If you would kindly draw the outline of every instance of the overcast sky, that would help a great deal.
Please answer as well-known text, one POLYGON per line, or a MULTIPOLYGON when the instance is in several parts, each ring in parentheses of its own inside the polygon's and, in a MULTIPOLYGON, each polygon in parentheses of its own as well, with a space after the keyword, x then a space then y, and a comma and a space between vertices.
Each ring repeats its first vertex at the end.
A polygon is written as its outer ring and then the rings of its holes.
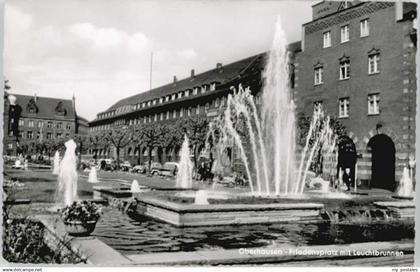
POLYGON ((14 0, 5 2, 5 37, 4 72, 12 88, 12 93, 65 98, 69 99, 75 94, 78 114, 90 120, 94 119, 97 113, 106 109, 120 99, 149 89, 150 54, 153 50, 153 88, 171 82, 175 74, 179 79, 189 75, 192 68, 198 73, 214 68, 218 61, 226 64, 270 49, 276 19, 279 14, 289 42, 300 40, 301 34, 301 25, 311 19, 311 6, 313 1, 165 1, 113 0, 14 0))

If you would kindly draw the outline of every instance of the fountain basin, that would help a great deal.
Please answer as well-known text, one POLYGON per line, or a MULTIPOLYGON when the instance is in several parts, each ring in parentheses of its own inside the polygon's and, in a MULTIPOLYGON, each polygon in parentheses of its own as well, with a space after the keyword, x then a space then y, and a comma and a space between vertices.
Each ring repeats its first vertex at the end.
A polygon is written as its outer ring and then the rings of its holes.
POLYGON ((145 196, 141 198, 137 198, 138 203, 137 210, 138 213, 181 227, 196 226, 243 224, 269 223, 278 222, 308 222, 315 221, 320 219, 320 211, 325 205, 317 203, 283 203, 261 204, 213 204, 205 205, 183 204, 177 203, 151 196, 145 196))
POLYGON ((413 201, 410 201, 405 200, 401 201, 395 201, 389 202, 391 201, 386 201, 374 202, 375 205, 381 207, 387 207, 393 214, 393 216, 398 218, 405 219, 413 219, 415 215, 415 205, 413 201))

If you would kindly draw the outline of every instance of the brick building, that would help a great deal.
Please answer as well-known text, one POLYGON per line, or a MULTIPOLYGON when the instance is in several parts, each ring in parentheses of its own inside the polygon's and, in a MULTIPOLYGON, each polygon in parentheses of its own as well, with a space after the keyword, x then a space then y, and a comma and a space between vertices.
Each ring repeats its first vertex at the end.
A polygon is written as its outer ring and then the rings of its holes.
POLYGON ((77 134, 87 134, 88 130, 88 124, 86 120, 76 114, 75 98, 69 99, 63 99, 33 96, 5 93, 4 122, 4 137, 3 141, 4 145, 3 151, 5 155, 16 155, 22 152, 22 148, 28 144, 45 141, 53 141, 60 138, 64 139, 73 137, 77 134))
MULTIPOLYGON (((370 180, 372 176, 372 167, 391 169, 389 173, 383 172, 392 179, 389 184, 373 184, 373 186, 392 189, 401 175, 402 167, 407 165, 409 157, 414 156, 415 144, 416 81, 415 73, 416 35, 415 23, 416 5, 412 3, 372 2, 321 2, 313 6, 313 19, 302 26, 302 41, 290 44, 291 60, 290 79, 298 114, 312 115, 314 106, 321 106, 330 116, 335 117, 346 127, 349 136, 356 146, 359 155, 357 171, 359 179, 370 180), (378 156, 388 158, 382 166, 383 160, 377 160, 378 156)), ((215 69, 196 75, 192 69, 190 77, 178 81, 175 76, 172 83, 154 89, 119 101, 104 112, 99 113, 96 119, 89 123, 91 132, 106 130, 113 126, 153 122, 169 122, 174 119, 195 115, 202 115, 211 118, 220 114, 223 110, 231 86, 236 86, 240 83, 245 86, 249 86, 258 100, 262 86, 261 73, 264 69, 265 57, 264 53, 226 65, 217 64, 215 69)), ((121 154, 121 158, 133 161, 144 161, 147 154, 145 149, 136 152, 133 147, 128 147, 121 154)), ((109 150, 100 150, 99 156, 116 156, 109 150)), ((157 151, 153 152, 155 160, 157 151)))
MULTIPOLYGON (((336 117, 345 126, 359 153, 358 166, 358 178, 364 180, 371 180, 372 168, 384 172, 395 166, 395 179, 400 180, 403 166, 407 166, 409 156, 414 156, 415 150, 416 77, 416 65, 415 61, 416 47, 416 31, 415 27, 416 7, 415 3, 371 2, 357 2, 352 5, 348 2, 322 2, 313 6, 313 19, 302 26, 302 50, 298 53, 294 64, 296 81, 294 95, 299 111, 310 115, 314 107, 322 106, 329 115, 336 117), (395 162, 392 163, 393 157, 395 152, 395 162)), ((373 186, 392 189, 393 184, 373 184, 373 186)), ((393 176, 392 170, 386 175, 393 176)))

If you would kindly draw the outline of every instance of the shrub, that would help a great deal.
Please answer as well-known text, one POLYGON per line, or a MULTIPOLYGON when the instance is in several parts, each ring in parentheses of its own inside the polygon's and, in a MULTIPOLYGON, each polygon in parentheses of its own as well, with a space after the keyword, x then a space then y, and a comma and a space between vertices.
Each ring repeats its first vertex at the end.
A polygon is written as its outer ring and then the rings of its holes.
POLYGON ((81 222, 82 224, 86 224, 90 221, 96 221, 101 217, 102 212, 100 207, 94 203, 86 201, 80 202, 73 202, 73 205, 67 206, 61 210, 63 222, 81 222))

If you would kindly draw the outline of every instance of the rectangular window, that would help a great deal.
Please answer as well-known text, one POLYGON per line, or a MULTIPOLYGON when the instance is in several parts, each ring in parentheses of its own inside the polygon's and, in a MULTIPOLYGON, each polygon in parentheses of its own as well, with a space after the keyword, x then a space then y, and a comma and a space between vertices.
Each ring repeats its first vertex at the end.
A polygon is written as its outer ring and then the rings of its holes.
POLYGON ((340 80, 349 79, 350 77, 350 62, 349 60, 345 60, 345 61, 340 62, 340 80))
POLYGON ((24 120, 19 120, 19 126, 24 126, 24 120))
POLYGON ((34 126, 34 121, 33 120, 29 120, 28 123, 28 127, 29 127, 33 128, 34 126))
POLYGON ((201 93, 205 93, 206 92, 207 86, 205 85, 204 84, 201 88, 201 93))
POLYGON ((188 97, 190 92, 191 91, 187 90, 185 92, 185 97, 188 97))
POLYGON ((62 129, 62 123, 60 122, 58 123, 57 124, 57 129, 62 129))
POLYGON ((176 110, 174 110, 173 113, 173 118, 177 118, 176 117, 177 113, 176 115, 176 110))
POLYGON ((379 108, 379 100, 380 102, 379 94, 369 94, 368 97, 368 115, 376 115, 380 113, 379 108))
POLYGON ((187 113, 188 116, 191 116, 192 109, 193 108, 189 107, 187 113))
POLYGON ((341 118, 349 117, 349 98, 340 98, 339 101, 339 112, 338 117, 341 118))
POLYGON ((158 119, 158 114, 155 114, 154 119, 155 123, 158 119))
POLYGON ((343 43, 349 41, 349 25, 346 25, 341 27, 341 43, 343 43))
POLYGON ((58 138, 60 138, 62 135, 62 133, 57 133, 56 136, 58 138))
POLYGON ((196 109, 196 113, 197 115, 200 114, 200 105, 197 105, 196 109))
POLYGON ((216 83, 212 83, 210 86, 210 91, 212 91, 216 90, 216 83))
POLYGON ((323 33, 323 48, 326 48, 331 47, 331 31, 328 31, 323 33))
POLYGON ((368 56, 368 74, 372 74, 379 73, 379 67, 380 55, 378 54, 375 54, 368 56))
POLYGON ((214 102, 215 107, 219 107, 220 103, 219 102, 219 98, 216 98, 214 102))
POLYGON ((164 113, 161 113, 160 116, 160 120, 163 121, 164 117, 164 113))
POLYGON ((314 69, 314 83, 315 85, 319 85, 323 83, 323 67, 318 67, 314 69))
POLYGON ((44 124, 42 121, 38 121, 38 128, 42 128, 44 124))
POLYGON ((180 110, 180 117, 184 117, 183 116, 184 109, 182 107, 180 110))
POLYGON ((369 36, 369 23, 368 19, 365 19, 360 21, 360 37, 364 37, 369 36))
POLYGON ((13 143, 9 143, 8 145, 8 149, 13 149, 13 143))
POLYGON ((168 110, 166 114, 166 119, 168 120, 170 116, 170 112, 168 110))
POLYGON ((176 94, 172 94, 171 99, 171 100, 175 100, 176 98, 176 94))
POLYGON ((164 99, 162 96, 159 100, 159 103, 163 103, 164 99))
POLYGON ((53 124, 52 122, 48 122, 47 124, 47 128, 52 128, 53 124))
POLYGON ((27 131, 27 139, 33 139, 33 132, 31 131, 27 131))

